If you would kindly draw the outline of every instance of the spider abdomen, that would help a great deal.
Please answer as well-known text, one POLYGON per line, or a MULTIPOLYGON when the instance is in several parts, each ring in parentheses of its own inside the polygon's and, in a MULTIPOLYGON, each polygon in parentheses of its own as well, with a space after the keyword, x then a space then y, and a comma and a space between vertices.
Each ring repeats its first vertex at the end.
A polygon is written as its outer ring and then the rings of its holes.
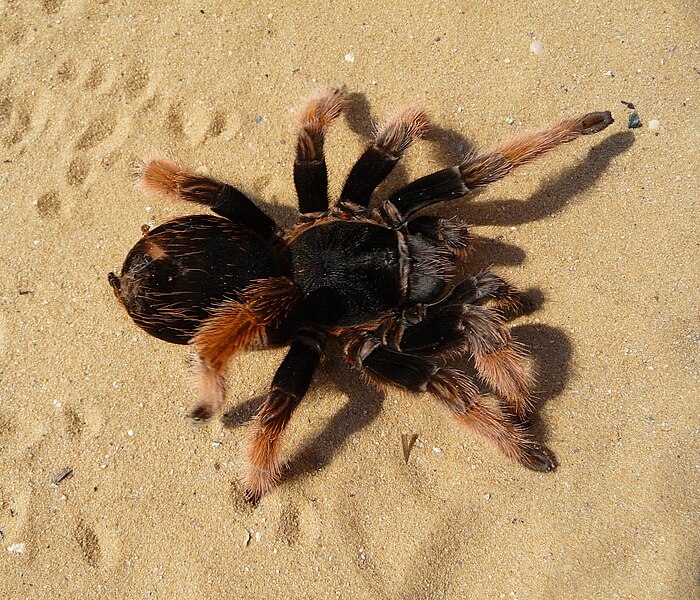
POLYGON ((254 281, 284 274, 278 256, 270 241, 244 227, 222 218, 206 215, 193 215, 172 220, 147 233, 127 254, 120 277, 110 278, 120 301, 137 324, 155 337, 174 343, 187 343, 215 307, 226 299, 238 299, 240 292, 254 281))

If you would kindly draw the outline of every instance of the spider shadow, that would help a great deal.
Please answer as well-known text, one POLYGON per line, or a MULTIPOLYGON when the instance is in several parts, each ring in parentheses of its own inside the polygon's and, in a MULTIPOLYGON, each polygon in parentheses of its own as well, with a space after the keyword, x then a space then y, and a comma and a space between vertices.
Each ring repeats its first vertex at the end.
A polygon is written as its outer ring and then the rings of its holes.
POLYGON ((528 348, 534 363, 534 371, 536 375, 536 385, 533 393, 534 403, 532 414, 529 419, 529 428, 536 440, 545 442, 549 435, 549 430, 540 415, 546 404, 560 395, 566 387, 570 375, 573 346, 567 335, 560 329, 548 325, 532 323, 530 324, 516 325, 511 328, 511 333, 516 340, 522 343, 528 348))
POLYGON ((466 221, 474 225, 515 226, 542 219, 562 209, 577 196, 592 188, 596 182, 608 168, 610 163, 615 157, 629 149, 635 141, 635 136, 630 130, 613 134, 591 148, 585 158, 545 182, 527 200, 497 200, 480 203, 476 202, 469 203, 468 207, 460 208, 466 221))
MULTIPOLYGON (((472 148, 472 144, 459 132, 431 123, 428 131, 423 138, 430 143, 430 149, 440 164, 450 166, 458 164, 472 148)), ((378 120, 372 118, 372 108, 365 93, 355 92, 348 94, 347 108, 345 114, 346 121, 351 130, 364 139, 368 141, 374 137, 378 120)), ((405 159, 401 159, 396 165, 390 174, 378 187, 374 195, 372 204, 376 204, 377 198, 384 198, 409 183, 411 179, 405 166, 405 159)))
POLYGON ((331 348, 323 369, 324 377, 318 383, 324 387, 328 384, 335 387, 348 398, 346 404, 335 413, 327 425, 319 432, 304 442, 302 447, 290 458, 286 479, 297 479, 326 467, 354 433, 358 432, 377 418, 383 406, 384 394, 362 380, 358 373, 353 370, 341 359, 339 350, 331 348))
MULTIPOLYGON (((329 344, 323 366, 317 371, 315 389, 333 386, 341 393, 348 397, 346 404, 333 416, 328 424, 310 439, 305 441, 300 449, 289 458, 285 479, 289 480, 299 478, 329 465, 333 457, 353 434, 372 422, 380 413, 385 395, 362 381, 359 375, 342 360, 338 349, 329 344)), ((249 399, 225 412, 221 419, 223 426, 230 429, 245 425, 255 416, 265 398, 265 394, 260 394, 249 399)))

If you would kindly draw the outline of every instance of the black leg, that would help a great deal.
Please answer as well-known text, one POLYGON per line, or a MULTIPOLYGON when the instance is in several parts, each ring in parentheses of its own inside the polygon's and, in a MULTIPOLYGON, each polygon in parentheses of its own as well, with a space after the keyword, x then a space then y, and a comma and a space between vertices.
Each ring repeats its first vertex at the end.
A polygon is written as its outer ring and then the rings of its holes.
POLYGON ((266 235, 271 235, 276 229, 276 223, 261 210, 247 197, 241 192, 235 188, 227 184, 223 184, 221 190, 215 202, 212 206, 212 211, 234 222, 240 222, 244 223, 253 229, 266 235))
POLYGON ((518 292, 509 284, 494 274, 486 272, 471 278, 459 286, 440 304, 428 307, 424 319, 405 328, 400 344, 402 350, 428 357, 458 356, 468 352, 473 358, 475 367, 482 380, 499 394, 508 410, 522 419, 527 418, 533 407, 530 395, 530 389, 533 382, 530 370, 528 354, 524 348, 512 339, 500 309, 516 306, 518 292), (480 306, 486 302, 493 304, 493 308, 480 306))
POLYGON ((328 183, 327 170, 323 148, 326 129, 334 119, 338 117, 344 108, 345 100, 343 92, 338 89, 332 89, 308 102, 300 114, 297 136, 296 159, 294 165, 294 180, 297 193, 300 212, 304 214, 322 212, 328 210, 328 183))
POLYGON ((357 205, 367 207, 374 190, 389 174, 412 142, 426 131, 428 126, 427 116, 421 111, 415 108, 407 107, 398 112, 384 125, 379 129, 374 142, 361 156, 352 169, 341 193, 341 202, 350 202, 357 205))
POLYGON ((451 219, 431 217, 427 216, 421 216, 410 220, 407 224, 408 231, 412 235, 423 236, 437 243, 442 243, 455 252, 461 252, 467 249, 472 239, 467 226, 464 224, 451 219))
POLYGON ((147 190, 208 206, 216 213, 236 223, 240 223, 266 236, 271 235, 276 229, 276 223, 256 206, 252 201, 236 188, 215 179, 196 174, 182 169, 173 163, 164 159, 155 159, 147 164, 141 175, 142 183, 147 190))
POLYGON ((472 154, 457 166, 439 171, 421 178, 409 184, 392 195, 382 206, 382 211, 387 222, 394 227, 399 227, 409 219, 412 214, 433 204, 463 196, 470 191, 479 189, 504 177, 517 167, 529 163, 562 144, 572 141, 580 136, 596 133, 604 129, 613 122, 610 112, 588 113, 579 119, 566 120, 547 129, 521 136, 507 143, 499 145, 481 154, 472 154))
POLYGON ((294 339, 286 356, 274 376, 270 391, 253 421, 253 432, 247 451, 248 462, 245 483, 249 499, 255 502, 275 485, 281 477, 283 464, 279 455, 279 444, 281 436, 293 413, 308 389, 321 356, 325 340, 325 335, 314 332, 301 333, 294 339))
POLYGON ((429 359, 409 354, 381 345, 362 343, 348 345, 348 350, 360 352, 350 357, 369 381, 381 386, 385 384, 393 385, 414 392, 428 391, 444 405, 458 422, 471 428, 494 443, 505 455, 536 471, 551 471, 555 465, 548 451, 537 446, 524 429, 513 421, 508 413, 488 404, 480 395, 477 388, 467 375, 461 371, 439 367, 429 359))

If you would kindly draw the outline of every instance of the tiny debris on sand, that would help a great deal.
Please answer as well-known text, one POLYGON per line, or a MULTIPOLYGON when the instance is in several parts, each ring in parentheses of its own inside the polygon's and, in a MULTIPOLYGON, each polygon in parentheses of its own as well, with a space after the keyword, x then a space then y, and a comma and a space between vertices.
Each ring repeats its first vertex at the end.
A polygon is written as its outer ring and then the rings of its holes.
POLYGON ((9 552, 13 554, 21 554, 24 552, 25 548, 25 544, 23 543, 18 543, 10 545, 7 549, 8 551, 9 552))
POLYGON ((52 479, 52 483, 57 485, 63 481, 72 477, 73 475, 73 468, 65 468, 55 474, 52 479))
POLYGON ((242 528, 241 536, 240 537, 242 544, 243 547, 248 547, 251 541, 251 533, 246 528, 242 528))
POLYGON ((544 46, 541 42, 537 40, 533 40, 530 45, 529 48, 532 53, 536 55, 538 55, 542 54, 544 50, 544 46))
POLYGON ((658 119, 654 119, 650 121, 649 120, 648 126, 650 130, 654 131, 658 131, 660 127, 660 122, 658 119))
POLYGON ((632 112, 628 117, 628 128, 633 129, 642 127, 642 123, 639 116, 638 112, 632 112))
POLYGON ((401 437, 402 443, 403 453, 406 465, 408 463, 411 451, 419 435, 408 433, 403 433, 401 437))

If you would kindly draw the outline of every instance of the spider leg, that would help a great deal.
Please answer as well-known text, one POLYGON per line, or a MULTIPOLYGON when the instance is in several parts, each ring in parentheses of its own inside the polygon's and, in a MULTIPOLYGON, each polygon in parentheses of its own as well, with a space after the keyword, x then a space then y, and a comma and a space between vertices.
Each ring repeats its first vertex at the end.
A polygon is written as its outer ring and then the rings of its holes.
POLYGON ((281 436, 293 413, 307 391, 321 356, 326 336, 317 332, 307 332, 299 335, 294 339, 285 358, 277 370, 266 398, 253 421, 253 429, 247 450, 247 468, 244 478, 248 499, 255 503, 266 493, 277 484, 281 477, 283 464, 280 458, 279 447, 281 436))
POLYGON ((404 328, 400 346, 405 350, 427 356, 440 356, 463 353, 466 349, 463 321, 467 306, 488 304, 499 312, 503 311, 508 315, 516 316, 521 307, 520 291, 504 279, 490 272, 484 272, 467 279, 455 287, 445 299, 438 303, 424 308, 425 313, 421 318, 410 323, 404 328))
POLYGON ((190 413, 190 418, 197 423, 206 421, 219 411, 224 402, 225 390, 222 372, 229 360, 235 355, 248 350, 263 348, 268 345, 268 329, 273 328, 288 314, 297 298, 297 291, 292 282, 284 277, 276 277, 257 281, 242 292, 240 300, 227 300, 212 311, 212 316, 205 321, 191 342, 197 354, 197 372, 199 387, 199 402, 190 413))
POLYGON ((466 374, 458 370, 439 367, 430 359, 392 349, 369 337, 362 338, 358 338, 350 341, 346 347, 349 357, 371 383, 380 386, 390 384, 412 392, 429 392, 439 400, 459 423, 469 427, 492 442, 507 456, 518 461, 527 468, 537 471, 551 471, 555 465, 547 450, 540 447, 529 437, 525 429, 511 419, 510 415, 496 407, 490 405, 480 396, 477 388, 466 374))
POLYGON ((431 357, 456 355, 471 352, 478 375, 501 396, 507 409, 522 419, 526 419, 533 407, 530 395, 532 380, 526 349, 512 339, 498 308, 504 307, 510 309, 518 305, 518 292, 512 285, 494 274, 487 272, 470 278, 459 286, 440 304, 429 307, 423 320, 405 329, 400 346, 405 351, 431 357), (484 302, 493 302, 497 308, 482 306, 484 302))
POLYGON ((410 220, 407 224, 408 230, 411 235, 418 235, 426 237, 434 242, 446 245, 451 251, 459 253, 466 251, 471 243, 472 238, 466 225, 451 219, 426 216, 420 216, 410 220))
POLYGON ((217 214, 237 223, 241 223, 266 236, 272 234, 276 228, 275 222, 253 203, 250 199, 237 189, 215 179, 184 170, 175 164, 165 159, 154 159, 145 166, 141 174, 141 181, 145 190, 208 206, 217 214))
POLYGON ((323 148, 326 129, 334 119, 338 117, 344 108, 346 100, 343 91, 339 89, 332 89, 310 100, 303 108, 300 115, 297 134, 296 157, 294 165, 294 180, 297 193, 300 213, 325 212, 328 208, 328 178, 323 148))
POLYGON ((520 136, 509 142, 498 145, 482 153, 473 153, 465 158, 459 165, 438 171, 418 179, 395 192, 382 206, 382 211, 387 222, 396 227, 400 226, 414 213, 435 203, 460 197, 471 191, 479 189, 504 177, 517 167, 529 163, 562 144, 570 142, 581 136, 596 133, 604 129, 613 122, 610 112, 596 112, 587 114, 582 117, 563 121, 546 129, 520 136))
POLYGON ((411 107, 404 107, 392 116, 385 124, 380 127, 371 146, 365 150, 353 167, 347 179, 341 194, 341 202, 350 202, 360 206, 367 207, 374 190, 389 174, 412 142, 423 135, 428 127, 429 121, 424 112, 419 109, 411 107))

